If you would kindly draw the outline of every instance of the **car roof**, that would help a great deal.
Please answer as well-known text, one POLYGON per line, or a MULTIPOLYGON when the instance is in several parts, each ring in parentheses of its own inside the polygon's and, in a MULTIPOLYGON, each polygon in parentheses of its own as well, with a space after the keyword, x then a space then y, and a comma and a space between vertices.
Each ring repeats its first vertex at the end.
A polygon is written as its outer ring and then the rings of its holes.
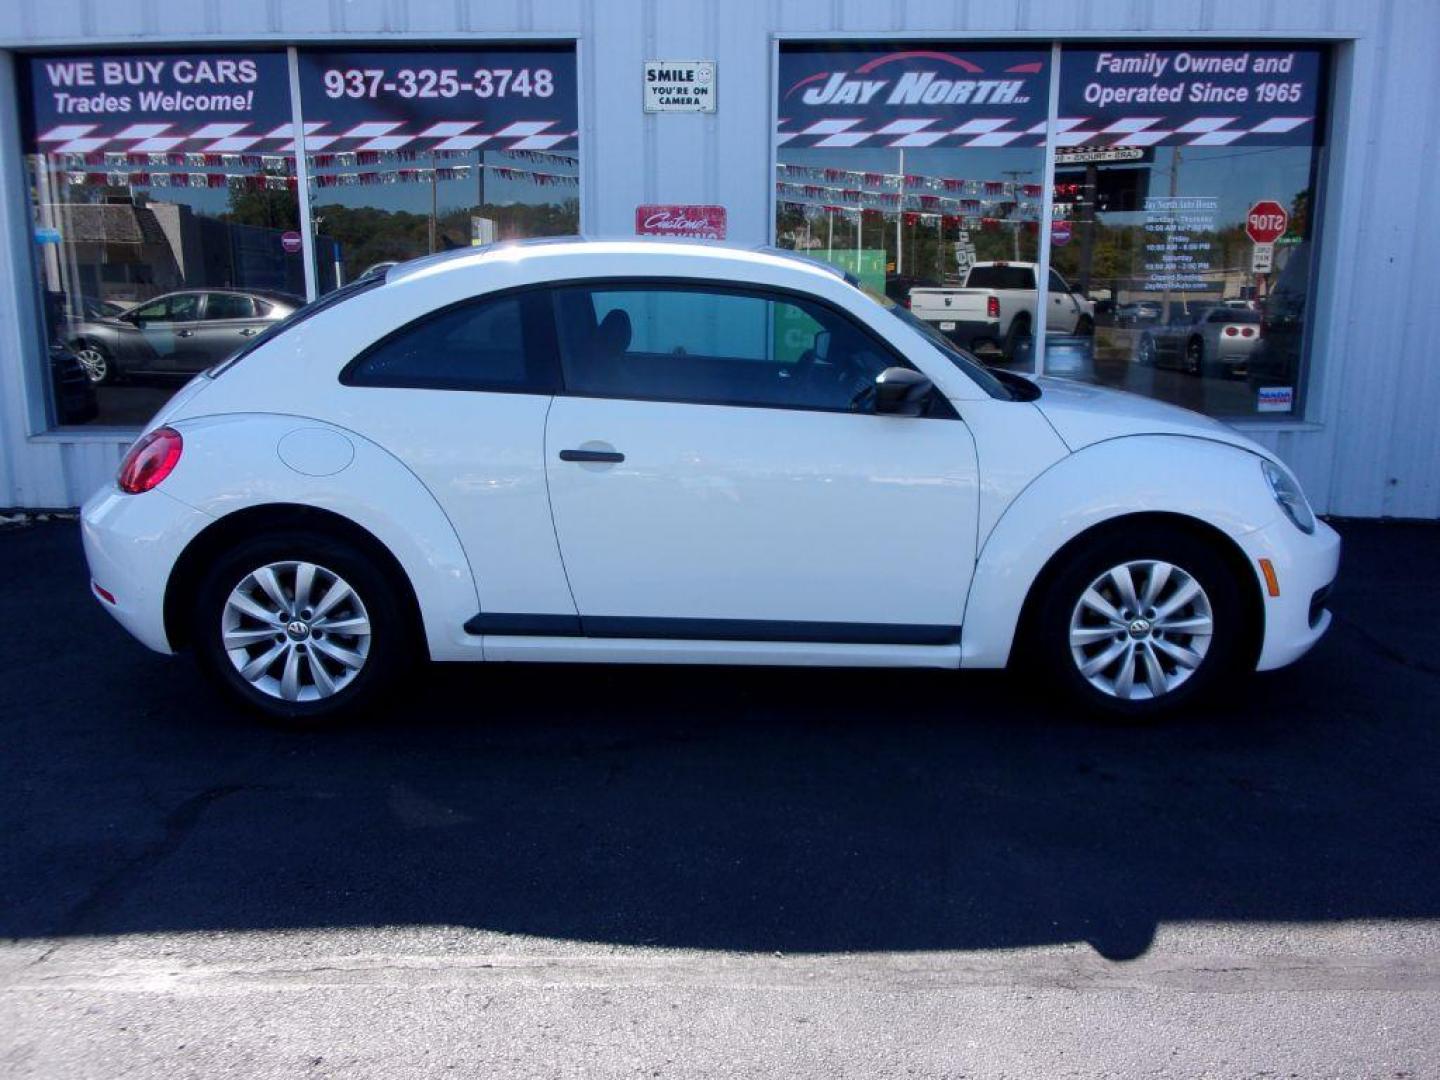
POLYGON ((459 271, 500 262, 557 257, 596 263, 596 274, 613 273, 615 261, 645 263, 645 273, 663 272, 660 265, 668 259, 692 261, 697 258, 714 262, 717 275, 727 263, 732 272, 742 275, 745 268, 761 264, 824 274, 828 278, 846 279, 846 272, 832 265, 790 250, 764 246, 757 247, 677 238, 631 238, 609 239, 573 237, 550 237, 502 242, 436 254, 400 263, 385 272, 387 285, 434 273, 459 271))

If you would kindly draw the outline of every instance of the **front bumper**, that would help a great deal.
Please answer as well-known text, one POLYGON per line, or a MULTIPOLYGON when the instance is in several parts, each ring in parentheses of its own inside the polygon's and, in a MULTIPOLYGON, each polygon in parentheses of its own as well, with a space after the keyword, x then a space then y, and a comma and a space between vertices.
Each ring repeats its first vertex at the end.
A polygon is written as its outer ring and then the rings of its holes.
POLYGON ((95 493, 81 508, 82 539, 91 577, 92 593, 106 610, 143 644, 161 653, 173 653, 165 628, 164 607, 166 587, 176 561, 187 546, 213 519, 157 489, 138 495, 127 495, 111 484, 95 493), (100 588, 114 598, 112 602, 99 592, 100 588))
POLYGON ((1307 653, 1327 630, 1332 620, 1331 613, 1324 607, 1323 590, 1328 590, 1337 574, 1342 539, 1329 525, 1317 519, 1314 535, 1305 535, 1282 515, 1267 526, 1239 539, 1248 556, 1264 599, 1265 633, 1256 670, 1271 670, 1288 665, 1307 653), (1263 558, 1271 561, 1279 587, 1279 596, 1269 596, 1259 562, 1263 558))

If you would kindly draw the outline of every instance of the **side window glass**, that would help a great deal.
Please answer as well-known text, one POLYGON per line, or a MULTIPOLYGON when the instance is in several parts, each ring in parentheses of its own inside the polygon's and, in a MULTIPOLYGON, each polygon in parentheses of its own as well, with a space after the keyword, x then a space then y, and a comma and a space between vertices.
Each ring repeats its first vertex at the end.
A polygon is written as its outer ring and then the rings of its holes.
POLYGON ((516 295, 460 305, 420 319, 370 349, 346 370, 342 380, 346 385, 477 390, 549 394, 555 389, 550 364, 533 360, 526 347, 526 307, 537 300, 516 295))
POLYGON ((168 302, 163 300, 141 306, 134 314, 134 319, 138 322, 148 322, 163 321, 168 318, 168 302))
POLYGON ((1067 293, 1070 291, 1063 279, 1053 269, 1049 273, 1049 288, 1050 292, 1067 293))
POLYGON ((868 392, 880 370, 902 362, 852 320, 809 302, 725 289, 677 286, 600 286, 557 289, 556 308, 565 385, 568 392, 598 396, 708 404, 781 407, 836 411, 868 408, 868 392))
POLYGON ((254 314, 253 304, 249 297, 230 293, 212 293, 208 295, 205 311, 206 321, 217 320, 251 318, 254 314))
POLYGON ((193 321, 198 318, 200 294, 196 293, 186 293, 173 296, 169 299, 167 317, 171 321, 178 322, 193 321))

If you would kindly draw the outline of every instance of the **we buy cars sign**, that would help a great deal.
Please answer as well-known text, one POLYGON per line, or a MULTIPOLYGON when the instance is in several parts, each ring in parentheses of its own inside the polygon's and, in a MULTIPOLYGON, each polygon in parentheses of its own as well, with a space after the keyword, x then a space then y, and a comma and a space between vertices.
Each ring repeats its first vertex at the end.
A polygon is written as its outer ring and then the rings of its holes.
POLYGON ((1252 242, 1258 245, 1272 244, 1285 233, 1288 226, 1288 213, 1281 204, 1273 200, 1262 200, 1253 205, 1247 213, 1245 226, 1246 231, 1252 242))

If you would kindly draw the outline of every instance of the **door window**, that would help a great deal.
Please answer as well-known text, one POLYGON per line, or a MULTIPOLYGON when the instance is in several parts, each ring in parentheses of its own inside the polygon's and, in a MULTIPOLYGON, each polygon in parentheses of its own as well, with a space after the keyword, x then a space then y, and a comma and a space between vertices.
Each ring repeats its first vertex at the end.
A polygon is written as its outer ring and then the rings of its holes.
POLYGON ((193 321, 198 317, 199 301, 199 294, 185 293, 161 298, 138 309, 135 314, 136 321, 140 323, 151 322, 172 322, 193 321))
POLYGON ((800 299, 706 286, 609 284, 556 290, 556 310, 566 391, 581 395, 698 403, 843 411, 867 411, 875 377, 886 368, 904 363, 860 325, 834 311, 800 299))
POLYGON ((205 314, 206 320, 248 319, 254 317, 254 304, 249 296, 231 293, 210 293, 207 300, 205 314))
POLYGON ((342 383, 358 386, 477 390, 525 393, 552 393, 557 385, 552 362, 542 351, 527 348, 526 324, 535 325, 537 315, 543 316, 545 306, 542 294, 517 294, 462 304, 425 316, 367 350, 342 373, 342 383))

